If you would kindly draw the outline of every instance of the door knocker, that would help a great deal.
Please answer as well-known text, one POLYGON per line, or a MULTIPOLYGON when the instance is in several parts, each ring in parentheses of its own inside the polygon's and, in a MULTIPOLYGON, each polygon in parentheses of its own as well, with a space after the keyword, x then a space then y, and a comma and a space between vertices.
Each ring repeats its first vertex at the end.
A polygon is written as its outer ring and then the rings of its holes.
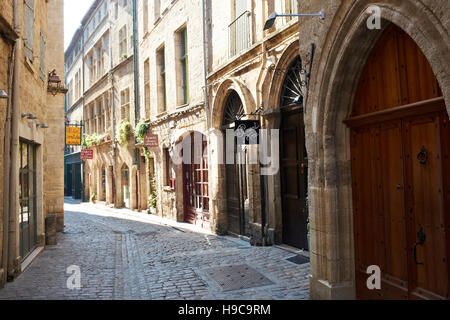
POLYGON ((425 165, 428 159, 428 154, 425 148, 426 147, 422 147, 422 148, 417 157, 418 160, 420 164, 425 165))

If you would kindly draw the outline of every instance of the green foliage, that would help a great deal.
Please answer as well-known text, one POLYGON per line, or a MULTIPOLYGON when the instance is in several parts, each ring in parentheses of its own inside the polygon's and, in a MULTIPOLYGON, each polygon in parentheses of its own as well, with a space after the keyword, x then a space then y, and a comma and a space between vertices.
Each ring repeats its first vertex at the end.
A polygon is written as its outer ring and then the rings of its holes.
POLYGON ((142 118, 136 126, 135 131, 136 142, 140 143, 144 142, 144 136, 147 135, 148 132, 150 127, 148 123, 143 119, 142 118))
POLYGON ((99 135, 95 133, 93 134, 84 135, 82 142, 82 145, 83 149, 89 149, 93 146, 100 144, 104 140, 107 135, 108 134, 99 135))
POLYGON ((97 195, 98 194, 94 193, 90 196, 90 201, 94 203, 96 201, 97 195))
POLYGON ((127 145, 128 142, 132 134, 132 130, 131 125, 129 121, 122 120, 119 125, 117 129, 117 135, 119 144, 123 146, 123 145, 127 145))
POLYGON ((156 208, 157 204, 157 195, 155 191, 154 191, 149 195, 148 199, 148 203, 149 207, 154 208, 156 208))

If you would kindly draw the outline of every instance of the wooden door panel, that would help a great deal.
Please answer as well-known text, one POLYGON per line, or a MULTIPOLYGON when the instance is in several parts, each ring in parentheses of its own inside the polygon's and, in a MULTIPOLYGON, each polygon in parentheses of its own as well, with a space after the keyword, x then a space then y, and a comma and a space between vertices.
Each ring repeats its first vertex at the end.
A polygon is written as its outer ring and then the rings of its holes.
POLYGON ((444 223, 443 190, 440 132, 440 118, 436 115, 406 121, 404 134, 407 153, 408 183, 408 191, 407 204, 410 211, 409 224, 409 239, 408 244, 412 251, 418 241, 418 232, 422 229, 426 235, 426 239, 423 245, 417 245, 415 257, 413 252, 410 261, 411 269, 411 292, 420 296, 434 296, 446 297, 448 293, 448 272, 446 258, 446 239, 444 223), (419 154, 425 155, 424 163, 420 163, 418 159, 419 154))
POLYGON ((380 162, 382 182, 381 187, 384 225, 385 263, 383 272, 386 276, 388 281, 397 281, 398 285, 407 289, 407 283, 408 279, 407 266, 406 227, 404 201, 404 187, 402 137, 401 124, 400 120, 391 123, 387 123, 380 125, 380 162))

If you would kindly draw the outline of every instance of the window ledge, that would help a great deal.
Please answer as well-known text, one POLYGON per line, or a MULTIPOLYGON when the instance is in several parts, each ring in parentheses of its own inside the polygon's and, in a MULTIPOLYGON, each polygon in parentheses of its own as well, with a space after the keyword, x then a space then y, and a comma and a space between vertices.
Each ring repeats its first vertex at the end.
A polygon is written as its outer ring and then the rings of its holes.
POLYGON ((167 115, 168 114, 167 111, 162 111, 164 112, 161 112, 155 117, 160 118, 161 118, 167 115))
POLYGON ((168 192, 175 192, 175 189, 173 189, 169 186, 165 186, 164 188, 163 186, 163 191, 168 192))
POLYGON ((176 109, 182 109, 187 107, 191 104, 187 103, 185 104, 183 104, 176 107, 176 109))

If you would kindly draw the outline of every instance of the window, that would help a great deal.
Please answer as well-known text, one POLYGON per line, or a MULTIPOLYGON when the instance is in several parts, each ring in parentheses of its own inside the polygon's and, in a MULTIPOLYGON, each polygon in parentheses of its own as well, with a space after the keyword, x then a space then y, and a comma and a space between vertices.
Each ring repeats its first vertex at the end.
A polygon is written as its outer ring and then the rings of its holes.
POLYGON ((150 116, 150 62, 148 58, 144 63, 144 87, 145 93, 144 91, 145 98, 144 96, 145 102, 145 109, 146 117, 149 118, 150 116))
POLYGON ((160 16, 160 12, 161 0, 154 0, 154 13, 155 21, 157 21, 158 20, 160 16))
POLYGON ((70 80, 68 90, 68 95, 67 99, 68 97, 69 109, 72 106, 73 102, 73 80, 70 80))
POLYGON ((79 75, 80 77, 79 72, 77 72, 75 76, 75 101, 78 100, 79 96, 80 96, 79 87, 79 79, 80 81, 79 77, 79 75))
POLYGON ((250 46, 250 16, 247 10, 247 0, 234 0, 234 16, 233 20, 229 26, 229 56, 230 58, 238 54, 239 54, 250 46))
MULTIPOLYGON (((289 14, 296 14, 298 11, 298 0, 285 0, 286 12, 289 14)), ((290 17, 286 17, 286 20, 287 22, 292 20, 294 18, 290 17)))
POLYGON ((42 31, 40 31, 40 76, 42 80, 44 80, 46 75, 45 74, 45 40, 44 35, 42 31))
POLYGON ((169 150, 168 148, 164 148, 165 172, 165 185, 173 188, 174 185, 173 184, 174 177, 172 173, 173 169, 173 167, 172 169, 173 163, 170 154, 169 150))
POLYGON ((77 99, 81 97, 81 88, 82 90, 81 83, 81 67, 78 72, 78 82, 76 83, 77 89, 77 99))
POLYGON ((119 32, 119 55, 121 59, 127 57, 127 26, 125 25, 119 32))
POLYGON ((130 91, 128 87, 127 89, 123 90, 120 95, 121 99, 121 119, 125 121, 130 121, 130 91))
POLYGON ((149 5, 148 0, 144 0, 143 16, 144 30, 144 34, 148 32, 148 28, 149 12, 149 5))
POLYGON ((114 16, 115 14, 115 18, 117 21, 118 17, 119 4, 118 1, 120 0, 116 0, 115 7, 115 12, 114 16))
POLYGON ((24 3, 24 43, 25 57, 33 63, 34 57, 33 59, 34 47, 34 0, 25 0, 24 3))
POLYGON ((188 62, 188 57, 187 34, 187 30, 188 29, 184 28, 176 34, 176 47, 178 52, 177 71, 177 78, 178 104, 185 104, 189 103, 189 85, 188 62))
POLYGON ((98 133, 103 133, 104 131, 104 119, 102 102, 102 98, 100 98, 97 102, 97 113, 98 133))
POLYGON ((157 62, 159 70, 159 74, 158 89, 159 93, 158 98, 158 104, 159 112, 163 112, 167 110, 167 104, 166 85, 166 81, 165 60, 165 50, 163 46, 162 48, 158 50, 157 55, 157 62))

